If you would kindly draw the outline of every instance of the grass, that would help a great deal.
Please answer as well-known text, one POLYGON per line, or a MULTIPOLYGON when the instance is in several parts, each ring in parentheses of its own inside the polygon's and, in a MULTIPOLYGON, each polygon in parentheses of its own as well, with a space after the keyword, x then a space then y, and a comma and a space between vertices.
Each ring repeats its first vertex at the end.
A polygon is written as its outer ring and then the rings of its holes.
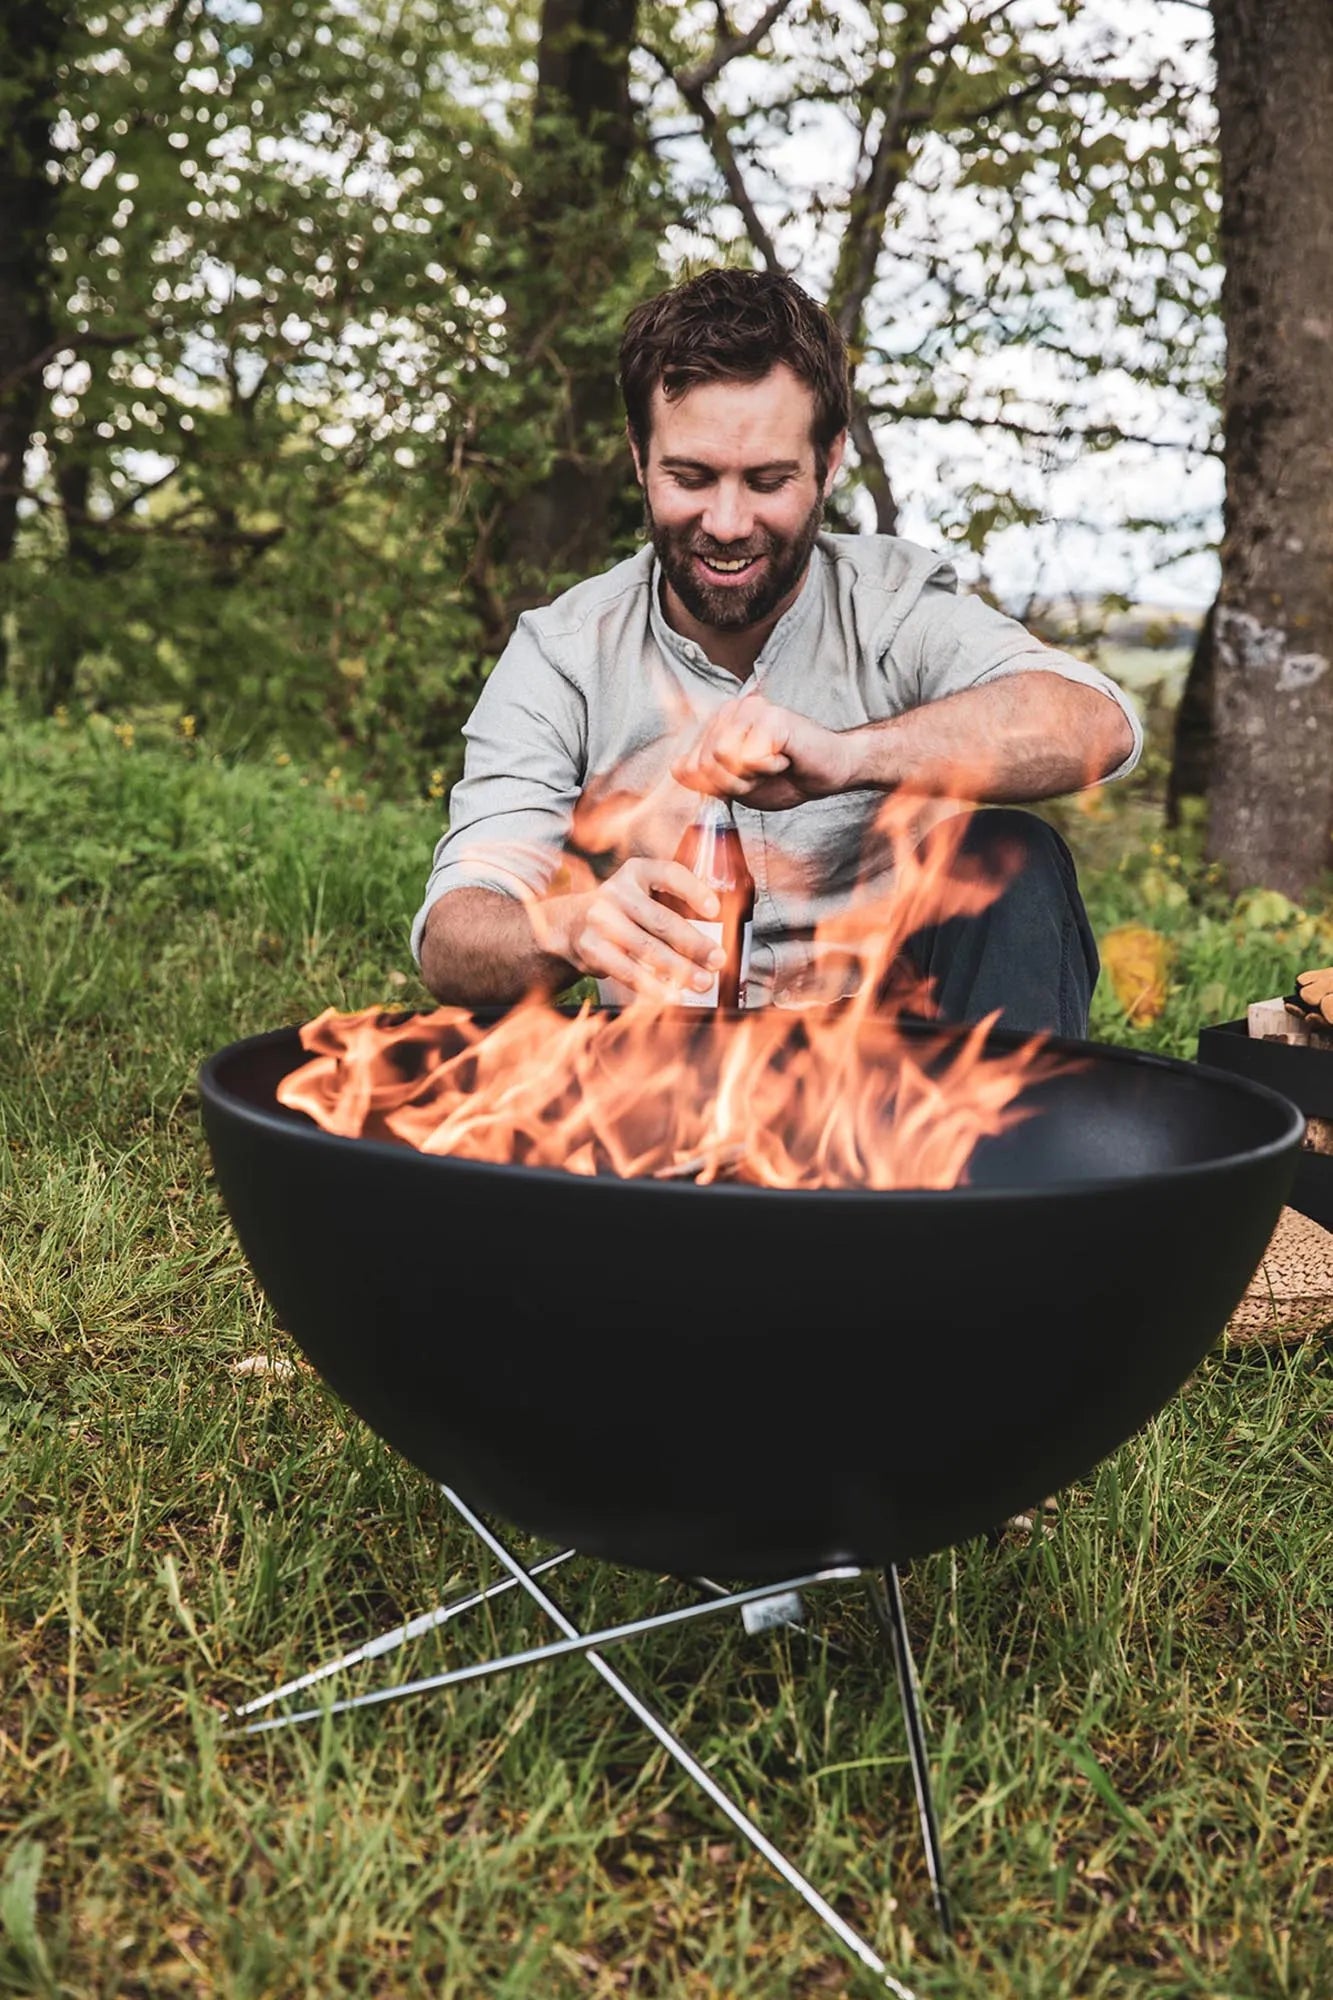
MULTIPOLYGON (((472 1581, 472 1549, 431 1486, 338 1409, 310 1372, 237 1374, 242 1357, 287 1352, 236 1248, 210 1177, 192 1083, 200 1056, 238 1036, 339 1006, 419 999, 404 934, 439 819, 436 805, 350 799, 309 773, 216 764, 189 742, 151 746, 54 726, 10 731, 0 761, 0 1433, 7 1475, 0 1485, 0 1994, 128 1996, 679 1996, 868 1995, 879 1990, 686 1784, 579 1663, 248 1741, 227 1732, 226 1708, 472 1581)), ((935 1934, 888 1661, 855 1594, 814 1599, 811 1632, 747 1639, 735 1617, 622 1649, 616 1662, 922 1996, 1327 2000, 1333 1989, 1333 1551, 1329 1509, 1333 1382, 1328 1344, 1216 1351, 1157 1421, 1064 1497, 1047 1539, 971 1543, 912 1566, 905 1580, 960 1936, 950 1953, 935 1934)), ((1327 949, 1322 914, 1225 898, 1191 854, 1160 839, 1151 779, 1095 816, 1052 807, 1075 841, 1097 929, 1149 918, 1175 952, 1166 1012, 1136 1029, 1099 989, 1095 1032, 1188 1055, 1201 1020, 1226 1018, 1327 949)), ((550 1636, 509 1598, 349 1681, 355 1688, 550 1636)), ((607 1622, 661 1605, 676 1587, 575 1562, 552 1588, 579 1617, 607 1622)))

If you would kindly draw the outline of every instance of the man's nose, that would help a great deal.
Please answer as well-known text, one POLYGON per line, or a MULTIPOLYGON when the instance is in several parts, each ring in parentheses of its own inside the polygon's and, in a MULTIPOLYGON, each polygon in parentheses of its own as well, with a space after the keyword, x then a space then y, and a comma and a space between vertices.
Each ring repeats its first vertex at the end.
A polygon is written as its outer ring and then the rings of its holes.
POLYGON ((753 524, 753 500, 742 482, 719 481, 711 490, 701 523, 706 534, 720 545, 743 540, 750 534, 753 524))

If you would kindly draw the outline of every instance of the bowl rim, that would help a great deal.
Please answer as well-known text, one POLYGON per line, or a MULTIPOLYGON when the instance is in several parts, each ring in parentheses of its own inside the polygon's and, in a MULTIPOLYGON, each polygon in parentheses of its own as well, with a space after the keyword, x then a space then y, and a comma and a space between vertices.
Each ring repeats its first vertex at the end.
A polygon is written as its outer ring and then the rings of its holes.
MULTIPOLYGON (((400 1142, 329 1133, 303 1113, 258 1106, 224 1088, 219 1074, 223 1066, 260 1049, 299 1042, 300 1025, 291 1025, 237 1039, 214 1052, 200 1064, 196 1077, 202 1105, 293 1144, 354 1149, 361 1159, 381 1158, 401 1164, 405 1157, 415 1157, 423 1171, 550 1184, 563 1188, 618 1189, 634 1198, 760 1200, 770 1207, 783 1200, 910 1205, 934 1203, 946 1196, 954 1203, 991 1204, 1038 1197, 1045 1201, 1083 1201, 1135 1189, 1219 1177, 1291 1152, 1295 1163, 1307 1117, 1290 1098, 1270 1086, 1213 1065, 1108 1043, 1048 1035, 1043 1047, 1076 1060, 1123 1063, 1138 1069, 1156 1069, 1193 1081, 1201 1078, 1284 1113, 1283 1129, 1265 1143, 1212 1159, 1178 1164, 1135 1175, 1108 1175, 1065 1182, 1025 1182, 999 1186, 959 1186, 951 1189, 773 1188, 728 1181, 709 1184, 607 1174, 579 1175, 561 1168, 479 1160, 425 1152, 400 1142)), ((1020 1030, 991 1029, 991 1039, 1017 1047, 1033 1038, 1020 1030)), ((918 1025, 939 1035, 940 1024, 923 1022, 918 1025)), ((404 1015, 435 1011, 419 1008, 401 1010, 404 1015)), ((498 1019, 504 1009, 488 1010, 498 1019)))

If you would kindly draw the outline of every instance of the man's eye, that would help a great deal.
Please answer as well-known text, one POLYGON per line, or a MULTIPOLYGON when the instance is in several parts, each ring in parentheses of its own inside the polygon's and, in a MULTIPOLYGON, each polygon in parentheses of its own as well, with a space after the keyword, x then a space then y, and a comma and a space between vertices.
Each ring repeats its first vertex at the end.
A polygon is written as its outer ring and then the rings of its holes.
POLYGON ((704 477, 679 473, 674 473, 672 477, 675 484, 687 490, 699 490, 708 483, 704 477))
POLYGON ((790 483, 788 474, 782 476, 751 480, 751 485, 754 490, 761 493, 775 493, 790 483))

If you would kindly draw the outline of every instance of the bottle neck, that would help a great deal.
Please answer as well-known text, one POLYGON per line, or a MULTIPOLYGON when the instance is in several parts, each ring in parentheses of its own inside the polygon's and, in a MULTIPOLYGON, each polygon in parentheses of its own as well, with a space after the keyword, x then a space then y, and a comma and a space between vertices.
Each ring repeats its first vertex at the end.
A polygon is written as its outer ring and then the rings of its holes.
POLYGON ((714 795, 703 795, 694 823, 712 832, 735 828, 734 814, 730 800, 714 795))

